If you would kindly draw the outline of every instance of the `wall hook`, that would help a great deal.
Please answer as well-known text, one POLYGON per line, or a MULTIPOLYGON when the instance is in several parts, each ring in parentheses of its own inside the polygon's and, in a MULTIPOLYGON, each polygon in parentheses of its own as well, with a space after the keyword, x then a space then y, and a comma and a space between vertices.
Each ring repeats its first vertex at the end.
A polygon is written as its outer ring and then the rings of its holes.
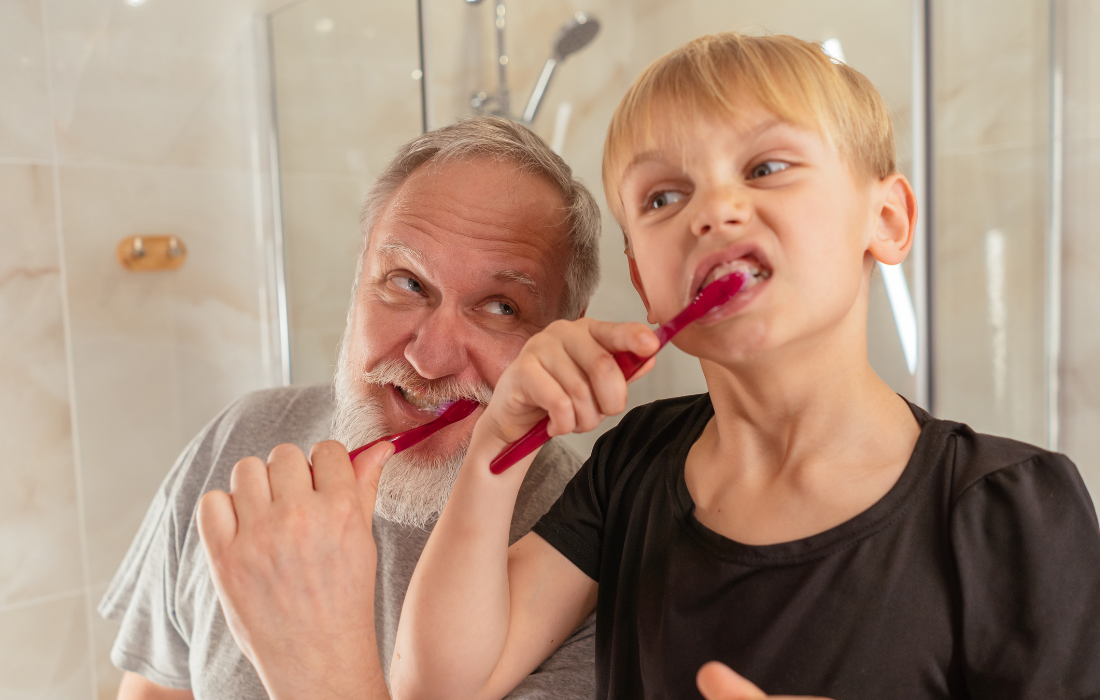
POLYGON ((176 235, 153 235, 149 236, 137 235, 122 239, 116 248, 116 256, 120 264, 126 269, 132 271, 156 271, 177 269, 186 261, 187 248, 176 235))

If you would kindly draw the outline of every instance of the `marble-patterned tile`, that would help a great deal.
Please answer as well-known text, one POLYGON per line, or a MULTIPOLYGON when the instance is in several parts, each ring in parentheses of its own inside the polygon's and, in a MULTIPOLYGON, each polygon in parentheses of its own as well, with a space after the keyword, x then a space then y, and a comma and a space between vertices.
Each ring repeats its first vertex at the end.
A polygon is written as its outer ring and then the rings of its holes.
POLYGON ((1072 2, 1061 4, 1065 13, 1064 42, 1064 57, 1065 133, 1068 139, 1091 138, 1100 138, 1100 52, 1096 48, 1096 40, 1100 33, 1100 4, 1093 0, 1088 2, 1072 2))
POLYGON ((49 97, 40 0, 6 0, 0 6, 0 95, 4 96, 0 103, 0 157, 46 160, 52 157, 52 137, 49 126, 49 97))
POLYGON ((1100 406, 1100 313, 1100 282, 1096 273, 1100 266, 1100 239, 1097 235, 1097 222, 1100 217, 1100 206, 1095 193, 1100 190, 1100 138, 1077 141, 1066 153, 1064 203, 1061 365, 1060 370, 1060 433, 1059 449, 1076 461, 1100 511, 1100 406))
POLYGON ((1028 0, 944 0, 933 3, 935 118, 935 135, 938 151, 945 155, 1004 145, 1023 146, 1037 144, 1045 138, 1049 123, 1049 5, 1028 0))
POLYGON ((26 700, 93 700, 92 675, 84 593, 51 602, 10 609, 0 609, 0 697, 26 700))
POLYGON ((284 250, 291 346, 291 376, 294 384, 331 382, 335 366, 339 341, 344 331, 360 242, 359 211, 368 182, 345 176, 304 173, 285 173, 283 178, 284 250))
POLYGON ((254 111, 251 67, 255 1, 197 0, 185 3, 157 2, 129 3, 118 0, 45 0, 49 24, 54 93, 54 118, 59 151, 63 162, 125 163, 139 165, 198 165, 246 169, 249 165, 250 116, 254 111))
POLYGON ((421 133, 420 82, 412 76, 418 65, 415 4, 405 3, 363 3, 338 0, 303 0, 271 16, 272 65, 280 146, 281 171, 336 174, 373 180, 399 146, 421 133))
MULTIPOLYGON (((123 671, 114 666, 110 659, 110 653, 120 627, 119 623, 102 618, 97 612, 93 611, 91 625, 93 664, 96 684, 95 693, 96 700, 115 700, 118 696, 118 690, 122 679, 123 671)), ((94 606, 101 600, 106 590, 106 586, 95 586, 89 599, 94 606)))
POLYGON ((247 174, 189 169, 62 168, 61 186, 67 257, 77 405, 81 434, 81 456, 91 583, 105 582, 113 575, 157 486, 186 442, 225 405, 243 393, 263 386, 258 290, 263 279, 251 208, 251 182, 247 174), (134 234, 176 234, 188 249, 188 259, 180 269, 167 272, 126 272, 114 258, 117 241, 134 234))
POLYGON ((83 585, 70 422, 70 406, 51 170, 47 167, 0 165, 0 230, 6 243, 0 250, 0 360, 0 449, 17 457, 0 472, 0 606, 75 589, 83 585))
POLYGON ((1047 440, 1044 323, 1045 304, 1046 156, 1044 149, 1009 149, 978 154, 937 158, 934 266, 934 356, 934 398, 937 415, 965 422, 978 430, 1043 445, 1047 440))

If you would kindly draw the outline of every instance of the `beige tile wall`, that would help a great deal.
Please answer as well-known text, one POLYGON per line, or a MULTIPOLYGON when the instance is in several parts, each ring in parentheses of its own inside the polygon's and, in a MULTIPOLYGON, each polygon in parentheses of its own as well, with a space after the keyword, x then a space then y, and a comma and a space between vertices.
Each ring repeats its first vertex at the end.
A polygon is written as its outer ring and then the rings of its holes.
POLYGON ((93 610, 127 548, 154 491, 181 448, 219 409, 242 393, 277 382, 265 341, 266 308, 261 295, 267 275, 260 243, 266 215, 255 208, 264 182, 253 147, 257 137, 256 17, 271 9, 272 2, 205 0, 129 4, 124 0, 0 0, 0 325, 0 448, 11 457, 0 471, 0 698, 114 698, 120 675, 107 658, 116 625, 98 619, 93 610), (175 234, 188 246, 189 259, 177 272, 136 274, 121 269, 113 251, 120 238, 137 234, 175 234))
POLYGON ((1063 207, 1064 220, 1062 306, 1062 348, 1060 382, 1061 449, 1077 463, 1100 510, 1100 155, 1100 52, 1097 48, 1097 39, 1100 35, 1100 0, 1073 0, 1065 3, 1064 49, 1065 65, 1065 165, 1063 207))
POLYGON ((1049 5, 1035 0, 944 0, 933 3, 935 117, 934 198, 934 406, 940 416, 966 422, 977 430, 1047 445, 1045 337, 1046 260, 1045 245, 1049 207, 1049 5), (1004 242, 1003 265, 990 266, 987 260, 988 237, 998 231, 1004 242), (1003 294, 996 294, 998 270, 1003 270, 1003 294))

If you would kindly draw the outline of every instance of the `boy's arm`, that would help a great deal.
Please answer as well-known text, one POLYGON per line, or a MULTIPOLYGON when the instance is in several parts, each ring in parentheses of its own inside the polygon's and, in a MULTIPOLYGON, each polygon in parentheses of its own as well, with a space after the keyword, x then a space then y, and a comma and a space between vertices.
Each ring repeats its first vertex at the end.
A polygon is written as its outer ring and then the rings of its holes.
POLYGON ((658 343, 650 330, 640 324, 612 324, 583 320, 558 323, 532 338, 498 383, 491 403, 476 425, 464 463, 450 498, 422 554, 406 594, 390 670, 391 689, 397 698, 501 698, 544 660, 594 608, 598 584, 537 535, 530 534, 508 548, 508 530, 518 490, 534 456, 529 456, 499 476, 489 472, 489 461, 549 412, 551 435, 594 429, 606 415, 620 412, 626 404, 626 382, 610 353, 628 349, 643 357, 652 353, 658 343))

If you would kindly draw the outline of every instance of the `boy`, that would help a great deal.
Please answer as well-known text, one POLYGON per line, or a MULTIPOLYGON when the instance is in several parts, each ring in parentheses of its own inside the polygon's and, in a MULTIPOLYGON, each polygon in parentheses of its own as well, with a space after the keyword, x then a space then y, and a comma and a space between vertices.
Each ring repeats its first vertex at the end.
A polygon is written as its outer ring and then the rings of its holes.
POLYGON ((1091 502, 1074 466, 1065 457, 936 419, 894 394, 869 366, 866 351, 867 296, 873 265, 901 263, 912 243, 916 209, 911 187, 895 169, 892 133, 885 104, 866 78, 796 38, 722 35, 699 38, 655 62, 638 78, 613 117, 604 154, 604 191, 626 235, 631 276, 654 324, 669 320, 706 284, 738 268, 752 275, 750 287, 679 334, 673 342, 700 360, 710 392, 640 407, 599 440, 591 457, 533 533, 507 548, 508 521, 529 458, 499 476, 489 473, 488 461, 548 412, 551 435, 590 429, 625 406, 626 384, 610 353, 652 354, 658 342, 641 324, 558 323, 532 339, 504 375, 477 426, 457 484, 418 565, 406 597, 390 674, 395 697, 500 697, 543 659, 595 607, 598 698, 697 698, 696 677, 710 698, 738 697, 736 675, 705 662, 718 659, 769 693, 855 698, 1100 698, 1100 532, 1091 502))

